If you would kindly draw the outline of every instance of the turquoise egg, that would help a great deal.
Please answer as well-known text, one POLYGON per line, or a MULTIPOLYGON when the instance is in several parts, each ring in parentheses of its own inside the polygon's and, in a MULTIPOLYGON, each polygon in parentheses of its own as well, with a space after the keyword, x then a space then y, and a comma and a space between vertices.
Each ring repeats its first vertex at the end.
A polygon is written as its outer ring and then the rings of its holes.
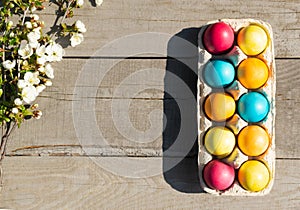
POLYGON ((243 119, 248 122, 253 123, 259 122, 263 120, 267 115, 269 111, 270 107, 270 105, 266 97, 262 94, 258 92, 251 92, 241 96, 238 102, 238 112, 242 119, 243 119))
POLYGON ((233 65, 228 61, 224 60, 210 60, 205 66, 203 72, 203 78, 205 83, 209 86, 213 88, 220 88, 225 87, 232 83, 235 78, 235 69, 233 65))

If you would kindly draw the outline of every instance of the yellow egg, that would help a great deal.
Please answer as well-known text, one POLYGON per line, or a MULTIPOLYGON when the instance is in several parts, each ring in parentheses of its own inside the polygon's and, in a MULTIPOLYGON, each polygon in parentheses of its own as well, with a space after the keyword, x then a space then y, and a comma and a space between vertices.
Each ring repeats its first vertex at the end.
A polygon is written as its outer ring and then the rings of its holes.
POLYGON ((229 94, 225 93, 213 93, 209 95, 205 101, 204 108, 204 110, 206 114, 210 119, 214 121, 221 122, 226 120, 234 115, 236 109, 236 105, 234 99, 229 94))
POLYGON ((265 129, 257 125, 249 125, 251 126, 247 126, 241 130, 238 136, 238 145, 240 149, 245 155, 250 156, 258 156, 264 153, 268 148, 270 139, 268 134, 265 129))
POLYGON ((261 27, 257 25, 250 25, 240 30, 237 37, 237 41, 238 45, 245 54, 248 55, 252 56, 257 55, 263 52, 267 46, 268 44, 268 36, 265 30, 261 27))
POLYGON ((232 131, 225 127, 214 127, 210 129, 209 129, 205 136, 204 141, 205 148, 206 148, 209 153, 213 155, 218 156, 221 158, 228 156, 233 150, 235 146, 236 141, 235 140, 235 136, 232 131))
POLYGON ((243 163, 238 172, 238 178, 239 182, 243 188, 249 191, 256 192, 260 191, 267 187, 268 184, 270 179, 270 174, 269 170, 265 164, 260 161, 256 160, 250 160, 243 163))
POLYGON ((259 88, 265 84, 268 79, 269 74, 269 70, 267 65, 261 60, 257 58, 248 58, 241 62, 242 63, 238 66, 237 75, 238 79, 243 86, 248 89, 255 89, 259 88))

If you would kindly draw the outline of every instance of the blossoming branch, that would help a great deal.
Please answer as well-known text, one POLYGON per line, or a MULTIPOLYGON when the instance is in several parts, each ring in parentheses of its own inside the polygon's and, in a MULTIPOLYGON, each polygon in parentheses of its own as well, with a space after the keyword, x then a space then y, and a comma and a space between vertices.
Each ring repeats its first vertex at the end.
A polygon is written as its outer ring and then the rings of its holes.
MULTIPOLYGON (((0 0, 0 13, 1 17, 0 22, 0 125, 2 128, 2 135, 0 149, 1 154, 0 161, 4 158, 6 144, 8 137, 16 125, 20 126, 24 120, 34 118, 38 119, 42 116, 42 112, 38 109, 38 105, 33 103, 36 99, 47 87, 51 86, 55 74, 51 63, 61 61, 66 52, 61 45, 54 40, 57 38, 65 38, 69 39, 69 45, 75 47, 85 40, 83 35, 86 31, 86 27, 82 21, 78 20, 71 24, 65 23, 65 19, 73 17, 75 9, 83 6, 85 0, 0 0), (56 13, 58 16, 54 26, 50 32, 44 33, 45 22, 41 20, 37 12, 46 8, 49 4, 56 5, 58 9, 56 13)), ((95 5, 102 5, 102 0, 96 0, 95 5)))

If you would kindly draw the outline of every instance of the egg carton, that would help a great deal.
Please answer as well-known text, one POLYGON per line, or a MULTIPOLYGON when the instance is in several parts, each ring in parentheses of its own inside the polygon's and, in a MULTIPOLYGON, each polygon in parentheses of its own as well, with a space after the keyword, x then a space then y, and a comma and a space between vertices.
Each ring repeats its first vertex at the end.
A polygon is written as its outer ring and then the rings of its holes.
MULTIPOLYGON (((219 195, 248 196, 256 196, 268 194, 270 192, 274 182, 275 168, 275 102, 276 82, 273 35, 271 26, 269 24, 259 20, 249 19, 222 19, 209 22, 205 26, 201 27, 198 37, 199 51, 198 70, 197 99, 198 109, 197 107, 199 149, 198 162, 200 183, 204 191, 212 194, 219 195), (259 160, 267 164, 270 172, 270 180, 268 186, 261 191, 257 192, 248 191, 241 187, 237 180, 237 175, 234 184, 228 189, 224 191, 219 191, 209 188, 204 181, 202 172, 204 167, 209 161, 213 159, 212 155, 205 150, 203 138, 205 133, 211 126, 218 125, 229 126, 234 132, 236 136, 242 128, 248 125, 236 112, 230 121, 222 123, 213 122, 206 117, 203 110, 203 103, 206 97, 212 92, 212 88, 205 84, 202 76, 202 72, 206 63, 212 58, 221 59, 229 59, 234 65, 236 69, 240 62, 248 57, 242 51, 235 42, 233 49, 228 53, 220 55, 211 55, 204 47, 202 39, 205 30, 209 25, 220 21, 224 22, 231 26, 235 33, 235 41, 236 39, 236 35, 240 29, 249 25, 250 24, 257 24, 264 28, 269 37, 268 45, 264 51, 264 52, 257 56, 256 57, 265 61, 269 68, 269 76, 268 80, 264 86, 256 91, 263 93, 267 98, 270 103, 270 110, 265 120, 259 124, 263 126, 267 131, 270 137, 270 144, 266 153, 259 157, 259 160)), ((237 146, 236 146, 231 155, 222 160, 234 166, 237 170, 243 163, 251 158, 242 153, 237 146)), ((224 89, 224 92, 229 92, 234 98, 236 102, 240 96, 249 91, 236 79, 231 86, 224 89)))

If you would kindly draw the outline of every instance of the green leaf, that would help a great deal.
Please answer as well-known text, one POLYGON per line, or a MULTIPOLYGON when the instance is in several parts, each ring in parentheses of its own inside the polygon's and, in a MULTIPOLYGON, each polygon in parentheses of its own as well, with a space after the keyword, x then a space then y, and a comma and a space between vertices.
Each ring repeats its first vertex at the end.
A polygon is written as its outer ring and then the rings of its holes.
POLYGON ((26 116, 32 116, 33 114, 31 110, 26 109, 26 110, 23 111, 23 115, 26 116))

